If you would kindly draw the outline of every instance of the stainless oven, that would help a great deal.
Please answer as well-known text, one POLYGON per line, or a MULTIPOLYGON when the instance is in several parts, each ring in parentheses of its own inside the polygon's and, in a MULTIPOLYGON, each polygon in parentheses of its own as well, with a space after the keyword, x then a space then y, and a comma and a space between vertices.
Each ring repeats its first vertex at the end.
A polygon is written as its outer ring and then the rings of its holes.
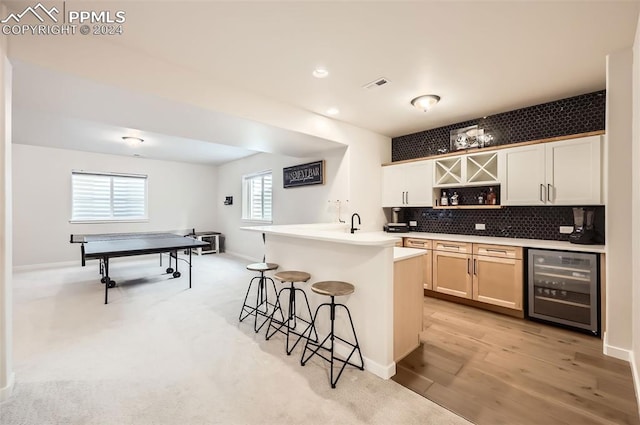
POLYGON ((599 312, 600 308, 599 279, 599 254, 531 249, 528 252, 528 304, 527 313, 528 317, 562 325, 589 332, 595 335, 600 336, 599 312))

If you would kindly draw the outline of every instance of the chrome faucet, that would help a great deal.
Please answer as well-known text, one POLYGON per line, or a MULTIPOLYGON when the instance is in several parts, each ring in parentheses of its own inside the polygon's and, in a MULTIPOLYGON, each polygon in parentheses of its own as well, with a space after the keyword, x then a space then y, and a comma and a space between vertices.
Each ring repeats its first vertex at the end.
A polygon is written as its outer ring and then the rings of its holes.
POLYGON ((351 226, 350 233, 353 234, 356 230, 360 230, 359 229, 354 227, 354 218, 357 217, 358 219, 358 225, 361 225, 361 219, 358 213, 353 213, 351 219, 351 226))

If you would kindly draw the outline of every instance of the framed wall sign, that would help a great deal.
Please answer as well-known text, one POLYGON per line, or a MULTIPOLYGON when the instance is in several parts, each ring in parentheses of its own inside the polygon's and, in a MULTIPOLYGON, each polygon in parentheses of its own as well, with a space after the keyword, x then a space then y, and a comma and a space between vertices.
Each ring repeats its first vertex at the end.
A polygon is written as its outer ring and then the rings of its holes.
POLYGON ((324 184, 324 174, 325 160, 283 168, 283 187, 286 188, 319 184, 324 184))

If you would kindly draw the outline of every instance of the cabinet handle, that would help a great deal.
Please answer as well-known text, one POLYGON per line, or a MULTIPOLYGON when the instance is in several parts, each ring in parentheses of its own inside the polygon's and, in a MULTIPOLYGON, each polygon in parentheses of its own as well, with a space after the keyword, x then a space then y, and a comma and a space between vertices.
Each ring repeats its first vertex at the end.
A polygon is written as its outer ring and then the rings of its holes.
POLYGON ((550 203, 551 201, 551 187, 553 187, 549 184, 547 184, 547 199, 550 203))
POLYGON ((473 262, 473 274, 476 275, 477 275, 477 259, 474 259, 473 262))
POLYGON ((460 250, 460 247, 459 246, 447 245, 443 245, 442 244, 443 248, 448 248, 453 249, 460 250))
POLYGON ((406 193, 407 192, 403 191, 402 200, 403 205, 406 204, 406 193))
POLYGON ((409 204, 408 195, 408 190, 406 193, 406 204, 408 205, 409 204))
POLYGON ((468 274, 471 274, 471 269, 470 271, 471 264, 471 260, 469 259, 466 261, 468 262, 468 266, 467 268, 468 274))
POLYGON ((545 202, 544 200, 543 193, 544 189, 544 185, 542 184, 540 184, 540 201, 544 203, 545 202))
POLYGON ((486 250, 487 252, 491 252, 502 253, 506 255, 507 253, 507 251, 506 250, 502 250, 492 249, 487 248, 486 250))

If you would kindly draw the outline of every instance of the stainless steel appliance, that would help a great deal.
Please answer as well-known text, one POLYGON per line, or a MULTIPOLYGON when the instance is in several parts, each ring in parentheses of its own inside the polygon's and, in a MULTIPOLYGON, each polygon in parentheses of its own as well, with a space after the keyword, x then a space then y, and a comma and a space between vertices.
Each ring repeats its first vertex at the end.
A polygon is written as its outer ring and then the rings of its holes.
POLYGON ((528 317, 562 325, 576 329, 589 332, 596 336, 600 335, 599 254, 531 249, 528 252, 528 306, 527 311, 528 317))
POLYGON ((392 222, 388 223, 383 227, 386 232, 396 233, 409 232, 408 228, 407 223, 399 223, 399 214, 402 208, 396 207, 392 209, 392 222))

